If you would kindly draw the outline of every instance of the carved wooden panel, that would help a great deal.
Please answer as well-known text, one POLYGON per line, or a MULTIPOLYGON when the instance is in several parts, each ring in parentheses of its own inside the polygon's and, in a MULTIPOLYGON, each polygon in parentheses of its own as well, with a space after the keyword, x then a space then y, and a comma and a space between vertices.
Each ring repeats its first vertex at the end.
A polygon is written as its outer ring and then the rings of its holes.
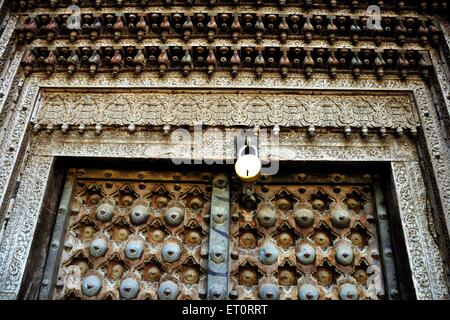
POLYGON ((293 300, 338 299, 344 300, 398 298, 399 294, 391 241, 387 225, 387 213, 384 207, 378 177, 375 182, 370 174, 283 173, 270 177, 262 177, 255 183, 242 182, 234 177, 230 182, 226 174, 161 172, 121 170, 71 169, 64 189, 41 290, 40 298, 69 299, 160 299, 164 300, 209 299, 293 300), (64 238, 62 247, 58 243, 58 237, 64 238))
POLYGON ((208 223, 210 209, 211 175, 190 173, 186 174, 176 173, 97 170, 88 170, 80 169, 69 173, 76 176, 70 208, 70 213, 54 295, 54 299, 197 299, 205 292, 207 263, 208 223))
POLYGON ((345 95, 341 93, 322 95, 311 93, 299 94, 292 91, 282 92, 263 91, 258 93, 241 90, 237 92, 207 91, 194 90, 179 92, 159 90, 159 92, 106 93, 101 91, 88 93, 74 92, 44 92, 38 117, 36 122, 45 129, 48 125, 57 130, 61 125, 72 126, 85 125, 94 127, 101 124, 103 127, 136 125, 141 126, 170 124, 175 125, 193 125, 200 123, 213 126, 220 125, 231 126, 254 125, 269 126, 276 125, 293 127, 313 125, 319 127, 359 127, 376 128, 380 127, 393 128, 415 128, 418 124, 418 119, 411 105, 410 97, 405 94, 376 94, 370 93, 345 95))
POLYGON ((231 262, 230 268, 232 293, 236 299, 301 299, 305 300, 326 299, 377 299, 385 296, 378 244, 373 190, 371 186, 372 180, 371 175, 357 176, 350 176, 338 174, 329 174, 313 175, 301 173, 281 176, 254 184, 235 181, 233 186, 231 215, 232 221, 230 235, 232 239, 230 246, 231 262))

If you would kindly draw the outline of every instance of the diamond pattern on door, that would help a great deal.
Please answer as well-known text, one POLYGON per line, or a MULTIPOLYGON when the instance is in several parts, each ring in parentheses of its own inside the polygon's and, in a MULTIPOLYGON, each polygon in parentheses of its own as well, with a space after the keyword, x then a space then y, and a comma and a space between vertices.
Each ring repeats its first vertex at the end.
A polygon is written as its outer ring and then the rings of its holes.
POLYGON ((230 233, 231 243, 230 285, 237 299, 267 299, 271 300, 286 299, 347 299, 376 299, 384 295, 372 193, 370 176, 348 176, 337 174, 325 175, 291 174, 286 176, 279 175, 253 183, 244 183, 235 179, 233 187, 231 212, 232 220, 230 233))
POLYGON ((71 171, 76 177, 67 229, 53 299, 198 299, 205 290, 206 282, 208 235, 209 227, 207 221, 210 210, 211 175, 205 174, 187 173, 139 172, 79 169, 71 171))

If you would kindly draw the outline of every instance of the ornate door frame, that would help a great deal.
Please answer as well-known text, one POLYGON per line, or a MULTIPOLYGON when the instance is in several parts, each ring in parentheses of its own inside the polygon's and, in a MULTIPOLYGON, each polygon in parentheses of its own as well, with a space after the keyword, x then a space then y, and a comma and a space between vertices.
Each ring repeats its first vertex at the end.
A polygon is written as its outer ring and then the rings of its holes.
MULTIPOLYGON (((41 89, 50 88, 66 89, 101 88, 128 90, 132 88, 158 88, 171 89, 190 88, 215 89, 219 88, 263 90, 268 87, 290 90, 312 90, 310 95, 330 93, 322 88, 349 93, 359 90, 411 94, 414 98, 413 104, 423 133, 421 142, 433 168, 427 168, 435 178, 444 220, 448 225, 450 210, 450 183, 449 154, 430 90, 421 79, 412 77, 404 82, 388 76, 382 83, 365 76, 356 81, 349 75, 339 75, 337 79, 331 81, 326 74, 316 74, 312 80, 306 80, 298 74, 284 80, 275 75, 265 76, 263 80, 255 80, 253 74, 243 74, 234 80, 218 73, 212 80, 201 74, 193 74, 191 78, 181 79, 175 74, 159 80, 150 74, 137 79, 132 76, 118 80, 100 74, 95 80, 82 77, 69 79, 60 74, 48 79, 42 75, 35 75, 25 81, 2 149, 2 173, 0 177, 0 197, 2 208, 10 206, 7 227, 0 245, 4 249, 0 254, 0 298, 13 299, 18 295, 44 197, 48 179, 55 161, 59 157, 103 157, 121 159, 140 158, 169 159, 168 148, 169 138, 160 130, 135 131, 132 136, 123 129, 105 130, 100 136, 89 130, 82 135, 75 131, 63 132, 48 128, 49 136, 44 132, 32 135, 30 123, 34 122, 39 111, 41 89), (14 201, 5 201, 14 193, 12 187, 18 178, 21 182, 15 194, 14 201), (23 159, 21 168, 14 165, 23 159)), ((448 288, 435 227, 430 213, 424 180, 415 143, 408 137, 395 137, 389 134, 383 139, 370 133, 365 139, 359 137, 345 138, 343 134, 330 130, 310 139, 303 130, 292 128, 280 133, 280 146, 277 155, 269 153, 265 145, 261 147, 262 156, 275 156, 282 160, 297 161, 338 161, 357 162, 376 161, 389 162, 398 203, 417 299, 448 299, 448 288)), ((209 145, 197 155, 203 158, 217 158, 214 145, 209 145)), ((221 129, 206 129, 205 133, 211 137, 223 134, 221 129)), ((224 158, 232 158, 234 150, 228 149, 224 158)))

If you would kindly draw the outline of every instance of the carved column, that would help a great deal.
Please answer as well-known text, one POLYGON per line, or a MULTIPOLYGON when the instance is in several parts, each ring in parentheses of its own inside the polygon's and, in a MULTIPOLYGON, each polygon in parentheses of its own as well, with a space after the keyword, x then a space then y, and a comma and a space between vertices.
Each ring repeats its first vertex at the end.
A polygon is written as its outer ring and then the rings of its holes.
POLYGON ((449 299, 448 290, 446 286, 446 280, 444 276, 442 260, 440 255, 438 246, 430 230, 434 230, 433 224, 427 204, 426 194, 419 164, 414 161, 408 162, 392 162, 391 166, 397 198, 399 205, 400 216, 405 237, 413 280, 416 290, 417 299, 449 299))
POLYGON ((20 184, 4 236, 0 243, 1 250, 0 251, 0 299, 15 299, 19 291, 22 277, 31 245, 42 204, 47 183, 53 162, 53 157, 43 156, 30 156, 27 161, 23 171, 23 179, 20 184))
MULTIPOLYGON (((12 39, 17 17, 12 16, 8 21, 5 29, 0 38, 0 73, 2 80, 0 90, 0 115, 4 118, 5 108, 5 104, 8 96, 12 92, 13 86, 13 82, 17 77, 19 68, 24 54, 24 48, 17 48, 14 38, 12 39)), ((0 121, 0 125, 4 122, 0 121)))
POLYGON ((34 104, 38 94, 39 88, 34 82, 29 81, 25 86, 23 91, 11 117, 4 128, 5 135, 0 142, 0 166, 2 169, 0 172, 0 219, 3 215, 7 210, 8 204, 8 199, 14 186, 15 179, 19 173, 20 166, 23 156, 28 144, 28 136, 30 132, 28 128, 34 104))
POLYGON ((433 101, 431 90, 423 84, 417 85, 414 94, 421 120, 421 124, 423 128, 423 135, 427 146, 421 146, 424 150, 426 149, 429 155, 431 164, 433 171, 431 174, 434 178, 438 186, 436 193, 439 197, 441 202, 443 211, 442 213, 445 219, 447 233, 450 234, 450 157, 448 145, 445 134, 445 130, 440 122, 440 118, 433 101))

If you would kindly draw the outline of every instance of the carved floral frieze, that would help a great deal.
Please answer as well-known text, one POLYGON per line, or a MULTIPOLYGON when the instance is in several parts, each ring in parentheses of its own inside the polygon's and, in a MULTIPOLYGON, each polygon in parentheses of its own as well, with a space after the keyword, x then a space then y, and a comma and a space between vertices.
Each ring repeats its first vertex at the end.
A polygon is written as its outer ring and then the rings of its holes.
POLYGON ((279 125, 289 127, 303 127, 313 125, 319 127, 359 127, 376 128, 380 127, 391 128, 416 128, 418 121, 415 113, 412 109, 409 95, 366 94, 331 94, 325 95, 267 92, 258 93, 245 91, 235 92, 206 92, 192 90, 171 92, 165 91, 144 93, 140 92, 114 93, 94 92, 90 93, 80 92, 47 92, 43 94, 37 123, 43 125, 93 125, 100 124, 105 126, 126 125, 162 125, 167 124, 192 126, 199 123, 214 126, 252 126, 256 125, 265 126, 279 125))

